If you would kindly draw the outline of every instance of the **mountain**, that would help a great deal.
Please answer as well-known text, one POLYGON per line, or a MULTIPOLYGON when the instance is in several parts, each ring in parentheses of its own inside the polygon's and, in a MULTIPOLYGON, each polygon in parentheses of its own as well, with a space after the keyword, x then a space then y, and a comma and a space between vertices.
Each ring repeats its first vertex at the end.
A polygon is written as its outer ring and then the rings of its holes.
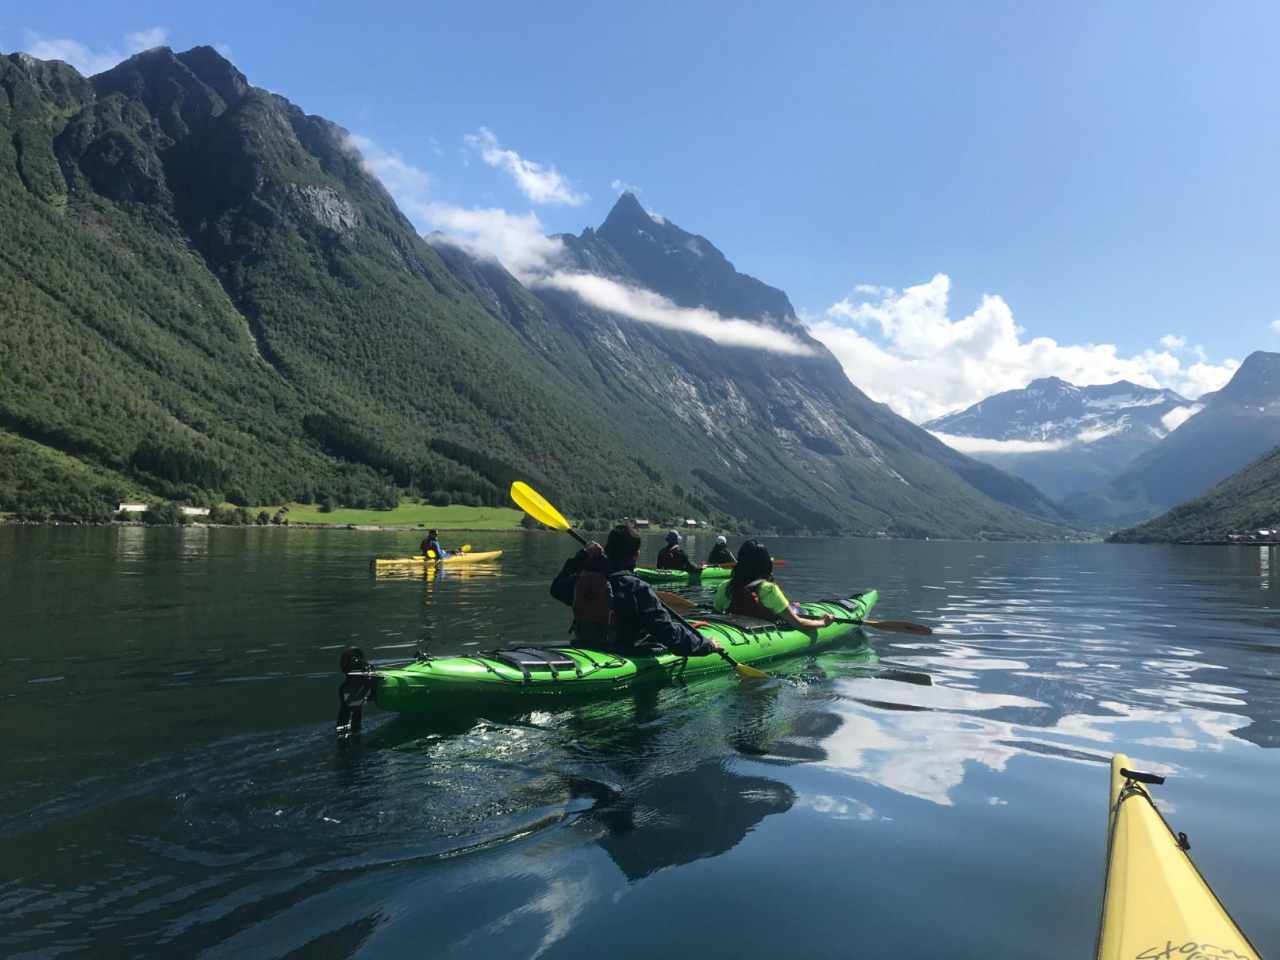
POLYGON ((503 502, 509 479, 524 476, 578 516, 704 516, 790 530, 1004 537, 1057 536, 1053 507, 1026 484, 950 450, 849 386, 834 359, 806 336, 783 293, 739 274, 708 242, 648 217, 630 197, 598 231, 562 240, 571 269, 620 277, 677 301, 769 321, 813 352, 785 358, 627 320, 590 307, 570 291, 525 287, 496 265, 423 240, 370 173, 345 130, 257 87, 210 47, 183 52, 154 48, 88 80, 67 65, 16 54, 0 58, 0 452, 0 509, 38 516, 102 516, 119 496, 154 495, 195 502, 273 503, 329 497, 355 505, 388 505, 406 490, 486 503, 503 502), (623 236, 641 216, 659 242, 693 244, 669 255, 623 236))
POLYGON ((1233 535, 1247 535, 1262 529, 1272 530, 1280 528, 1280 447, 1224 480, 1199 497, 1177 506, 1168 512, 1145 523, 1113 534, 1110 541, 1121 543, 1226 541, 1233 535))
POLYGON ((436 245, 453 270, 537 349, 590 391, 610 417, 644 423, 674 446, 673 457, 687 460, 687 475, 726 511, 777 527, 800 523, 812 529, 843 529, 861 534, 1007 536, 1028 528, 1024 517, 1012 528, 1005 503, 1055 521, 1057 509, 1031 486, 957 453, 853 387, 835 358, 806 332, 784 292, 738 272, 713 243, 643 209, 635 196, 624 192, 600 228, 554 238, 562 245, 555 283, 533 281, 526 287, 499 267, 439 239, 436 245), (711 310, 723 317, 752 321, 803 345, 810 355, 799 356, 758 349, 727 348, 705 337, 629 319, 574 292, 584 277, 595 288, 603 277, 617 300, 630 290, 657 293, 676 308, 711 310))
POLYGON ((1053 376, 1032 381, 1026 388, 998 393, 964 410, 929 421, 924 428, 947 437, 951 443, 972 456, 1031 482, 1056 501, 1102 486, 1143 453, 1158 444, 1176 425, 1177 419, 1197 409, 1190 402, 1171 390, 1147 388, 1125 381, 1104 385, 1079 387, 1053 376))
POLYGON ((1121 523, 1142 520, 1198 496, 1280 445, 1280 354, 1259 351, 1249 355, 1224 388, 1203 399, 1204 409, 1145 453, 1101 489, 1067 499, 1066 506, 1077 515, 1121 523))

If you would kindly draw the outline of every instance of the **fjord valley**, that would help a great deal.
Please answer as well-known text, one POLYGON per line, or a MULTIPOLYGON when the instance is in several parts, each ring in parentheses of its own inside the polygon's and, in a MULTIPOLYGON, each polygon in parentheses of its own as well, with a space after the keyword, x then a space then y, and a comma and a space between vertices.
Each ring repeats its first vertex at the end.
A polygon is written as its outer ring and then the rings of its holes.
POLYGON ((335 500, 339 505, 387 505, 406 493, 446 493, 457 502, 494 504, 515 475, 540 482, 579 516, 696 516, 775 529, 906 536, 1045 537, 1064 531, 1058 510, 1028 484, 963 456, 861 393, 798 321, 785 293, 739 273, 711 243, 647 213, 626 193, 599 229, 563 239, 562 285, 524 285, 495 262, 419 236, 366 166, 347 131, 259 88, 210 47, 149 50, 87 80, 68 65, 14 53, 1 60, 0 191, 7 229, 0 254, 6 316, 0 400, 0 509, 30 517, 106 517, 120 499, 157 497, 199 504, 335 500), (628 321, 572 291, 582 277, 599 277, 686 308, 717 310, 773 329, 786 351, 720 347, 696 334, 628 321))
POLYGON ((1280 855, 1271 827, 1280 793, 1280 323, 1266 277, 1276 251, 1278 130, 1260 121, 1280 80, 1280 8, 896 4, 348 4, 90 5, 51 0, 0 11, 0 52, 0 727, 0 957, 489 958, 1079 957, 1280 956, 1280 855))

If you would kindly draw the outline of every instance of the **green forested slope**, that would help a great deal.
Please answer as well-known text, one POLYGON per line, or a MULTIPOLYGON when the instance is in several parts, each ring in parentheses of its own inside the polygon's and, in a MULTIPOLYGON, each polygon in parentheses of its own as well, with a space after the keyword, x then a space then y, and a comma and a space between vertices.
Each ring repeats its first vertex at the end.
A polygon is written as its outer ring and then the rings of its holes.
MULTIPOLYGON (((632 456, 551 364, 527 353, 517 335, 476 303, 404 220, 379 185, 363 173, 339 129, 247 84, 222 58, 153 50, 86 84, 68 67, 15 55, 0 61, 0 124, 0 220, 0 427, 167 497, 259 503, 334 495, 344 503, 375 503, 396 485, 496 502, 512 473, 542 482, 580 511, 688 509, 670 491, 652 490, 642 474, 600 478, 583 464, 632 456), (228 105, 216 91, 240 98, 228 105)), ((57 505, 59 492, 25 485, 23 496, 2 505, 9 510, 57 505)), ((109 483, 99 499, 99 513, 110 505, 109 483)))
MULTIPOLYGON (((577 516, 697 516, 791 529, 963 536, 1054 536, 1062 528, 1016 509, 1044 510, 1034 489, 951 452, 869 400, 820 409, 821 396, 797 393, 783 381, 810 373, 797 368, 747 389, 783 423, 797 425, 811 414, 844 418, 839 450, 800 425, 776 443, 766 427, 733 467, 702 420, 660 389, 672 353, 714 387, 753 369, 751 358, 729 359, 696 338, 646 329, 640 355, 619 357, 570 303, 559 314, 492 265, 445 258, 420 238, 377 181, 366 173, 344 130, 256 87, 212 49, 199 47, 185 53, 153 49, 87 81, 68 66, 17 55, 0 58, 0 379, 0 509, 38 515, 101 516, 123 495, 260 504, 326 498, 357 506, 391 504, 404 489, 494 504, 515 475, 531 480, 577 516), (619 369, 649 378, 648 390, 635 391, 619 369)), ((839 369, 826 355, 818 359, 828 389, 839 369)), ((731 264, 712 286, 737 290, 731 264)))
POLYGON ((1280 447, 1215 486, 1205 494, 1170 510, 1161 516, 1135 527, 1118 532, 1110 538, 1112 542, 1183 542, 1226 541, 1229 534, 1248 534, 1260 529, 1280 528, 1280 447))

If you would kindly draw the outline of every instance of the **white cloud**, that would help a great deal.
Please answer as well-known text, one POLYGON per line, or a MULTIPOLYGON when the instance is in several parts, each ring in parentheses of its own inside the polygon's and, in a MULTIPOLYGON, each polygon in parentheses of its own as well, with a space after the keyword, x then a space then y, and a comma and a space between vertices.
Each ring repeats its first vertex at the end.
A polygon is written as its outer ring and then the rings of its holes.
POLYGON ((793 355, 810 355, 813 351, 808 345, 790 335, 763 324, 736 318, 726 318, 706 308, 684 308, 652 291, 624 284, 598 275, 560 270, 534 280, 533 285, 571 291, 592 306, 633 320, 704 337, 726 346, 740 346, 793 355))
POLYGON ((954 449, 967 454, 998 453, 1017 454, 1055 451, 1070 445, 1069 440, 1042 441, 1004 440, 954 435, 936 431, 930 431, 933 436, 954 449))
POLYGON ((108 49, 96 51, 74 39, 44 37, 28 30, 25 51, 39 60, 59 60, 74 66, 82 75, 89 76, 106 71, 133 54, 161 45, 166 41, 169 33, 167 28, 157 26, 140 31, 130 33, 125 36, 124 50, 108 49))
POLYGON ((1165 348, 1169 350, 1179 350, 1185 347, 1187 343, 1186 338, 1178 335, 1166 334, 1160 338, 1160 344, 1165 348))
POLYGON ((228 60, 233 59, 233 49, 229 44, 222 42, 215 42, 213 45, 214 49, 223 57, 228 60))
POLYGON ((154 48, 163 45, 167 38, 169 32, 167 28, 158 26, 143 30, 126 34, 126 46, 132 53, 154 48))
POLYGON ((735 318, 726 318, 708 309, 680 307, 657 293, 591 274, 556 269, 564 245, 558 240, 547 235, 536 213, 515 214, 501 208, 468 208, 440 202, 432 197, 433 177, 395 152, 386 150, 367 137, 351 135, 346 146, 361 156, 363 167, 381 181, 402 211, 420 231, 431 235, 430 240, 462 247, 477 256, 495 259, 525 285, 550 287, 573 293, 591 306, 636 321, 701 336, 727 346, 741 346, 794 355, 812 354, 812 348, 793 336, 761 323, 735 318))
POLYGON ((638 194, 643 191, 640 187, 629 183, 623 180, 614 178, 610 184, 611 189, 619 193, 629 192, 633 194, 638 194))
POLYGON ((1280 334, 1280 319, 1276 319, 1271 322, 1270 326, 1273 331, 1280 334))
POLYGON ((369 138, 354 134, 348 135, 346 146, 361 157, 363 169, 375 176, 398 203, 404 213, 417 223, 417 216, 430 201, 430 193, 433 183, 432 177, 424 170, 405 160, 398 152, 386 150, 369 138))
POLYGON ((426 206, 426 215, 439 233, 433 237, 462 247, 475 255, 496 260, 524 284, 536 282, 557 260, 563 249, 560 240, 546 236, 544 228, 535 213, 513 214, 501 208, 468 208, 432 202, 426 206))
POLYGON ((428 172, 406 160, 398 152, 386 149, 368 137, 349 134, 347 147, 360 155, 363 168, 380 181, 404 213, 421 233, 461 247, 478 256, 496 260, 523 282, 551 270, 562 249, 560 241, 546 236, 544 228, 535 213, 513 214, 501 208, 469 208, 441 202, 433 198, 434 179, 428 172))
POLYGON ((481 127, 477 133, 468 135, 464 138, 467 145, 478 151, 484 162, 491 167, 504 170, 513 178, 519 188, 531 202, 542 204, 560 204, 578 207, 589 199, 588 195, 575 192, 567 179, 554 168, 522 158, 516 151, 502 148, 494 134, 487 128, 481 127))
POLYGON ((1062 344, 1050 337, 1025 338, 1007 303, 1000 296, 984 295, 975 311, 954 321, 949 314, 950 277, 940 273, 927 282, 901 290, 863 285, 854 294, 830 306, 821 318, 809 320, 810 331, 840 359, 853 383, 917 423, 967 406, 1001 391, 1021 388, 1038 377, 1056 376, 1078 385, 1103 384, 1123 379, 1151 387, 1168 387, 1192 399, 1224 385, 1240 363, 1232 358, 1216 364, 1201 360, 1187 365, 1170 351, 1149 349, 1132 356, 1122 356, 1114 344, 1062 344))
POLYGON ((1163 415, 1160 422, 1166 431, 1172 432, 1203 409, 1203 405, 1197 404, 1189 406, 1178 407, 1163 415))

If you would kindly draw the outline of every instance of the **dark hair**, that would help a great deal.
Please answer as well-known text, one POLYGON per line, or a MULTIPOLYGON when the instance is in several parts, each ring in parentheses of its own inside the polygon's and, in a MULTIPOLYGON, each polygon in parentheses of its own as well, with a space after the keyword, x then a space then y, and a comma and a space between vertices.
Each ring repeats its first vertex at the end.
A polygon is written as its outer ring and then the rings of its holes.
POLYGON ((627 563, 638 553, 641 547, 641 539, 639 535, 629 524, 619 524, 610 531, 605 546, 605 553, 610 559, 611 565, 618 568, 627 563))
POLYGON ((435 528, 428 531, 427 536, 428 539, 438 539, 438 532, 435 528))
POLYGON ((762 544, 754 540, 747 540, 741 546, 738 552, 738 559, 731 576, 729 588, 730 592, 756 580, 773 578, 773 560, 767 548, 762 544))

